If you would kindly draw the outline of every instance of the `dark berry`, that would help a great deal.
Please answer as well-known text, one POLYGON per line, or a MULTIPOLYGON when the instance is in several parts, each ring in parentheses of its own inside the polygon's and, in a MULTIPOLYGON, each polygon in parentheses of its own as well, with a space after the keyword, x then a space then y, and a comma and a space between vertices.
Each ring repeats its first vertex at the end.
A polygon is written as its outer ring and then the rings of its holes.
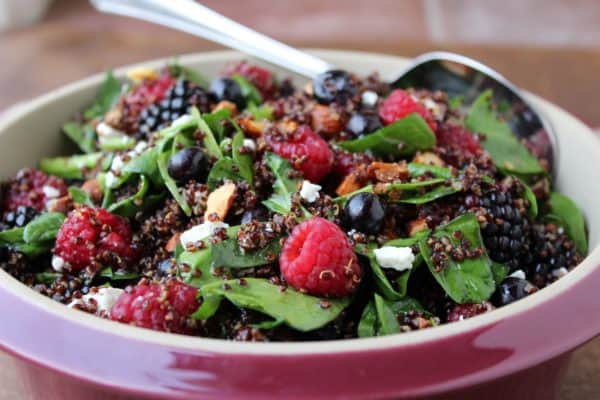
POLYGON ((235 104, 238 110, 242 111, 245 107, 246 103, 244 96, 240 87, 236 81, 230 78, 219 78, 212 81, 209 91, 215 97, 218 102, 223 100, 231 102, 235 104))
POLYGON ((168 165, 168 173, 173 179, 179 182, 186 182, 192 179, 201 182, 205 180, 208 169, 207 160, 203 150, 199 147, 190 147, 181 150, 170 157, 168 165))
POLYGON ((242 61, 237 63, 228 65, 223 72, 223 75, 229 77, 238 74, 245 78, 259 90, 264 99, 272 98, 277 88, 272 72, 257 65, 252 64, 245 61, 242 61))
POLYGON ((371 234, 376 234, 380 232, 383 226, 385 214, 385 209, 381 201, 377 195, 370 193, 364 192, 353 195, 347 202, 344 209, 344 223, 348 229, 354 229, 360 232, 371 234))
POLYGON ((0 263, 7 262, 9 257, 9 249, 6 247, 4 247, 0 246, 0 263))
POLYGON ((498 307, 506 305, 523 298, 537 291, 536 287, 526 280, 514 277, 508 277, 499 285, 491 300, 494 305, 498 307))
POLYGON ((4 217, 4 224, 10 227, 23 227, 36 217, 39 213, 34 209, 30 207, 18 206, 16 210, 7 213, 4 217))
POLYGON ((157 269, 158 273, 162 276, 171 276, 175 275, 176 269, 176 264, 173 259, 168 258, 161 261, 157 264, 157 269))
POLYGON ((176 82, 171 88, 167 90, 162 99, 150 105, 142 110, 139 115, 139 130, 142 134, 147 135, 167 126, 180 117, 188 113, 191 107, 198 107, 200 111, 205 112, 210 110, 210 97, 204 89, 189 81, 181 79, 176 82))
POLYGON ((359 137, 370 133, 382 127, 382 125, 378 115, 374 114, 366 114, 357 112, 353 114, 346 125, 346 131, 357 137, 359 137))
POLYGON ((352 77, 348 72, 340 70, 330 70, 316 76, 313 82, 313 86, 314 96, 320 104, 329 104, 333 102, 344 104, 357 94, 357 89, 352 77))
POLYGON ((241 218, 241 225, 248 224, 254 220, 259 221, 266 221, 269 217, 268 211, 263 207, 258 207, 253 209, 245 211, 241 218))

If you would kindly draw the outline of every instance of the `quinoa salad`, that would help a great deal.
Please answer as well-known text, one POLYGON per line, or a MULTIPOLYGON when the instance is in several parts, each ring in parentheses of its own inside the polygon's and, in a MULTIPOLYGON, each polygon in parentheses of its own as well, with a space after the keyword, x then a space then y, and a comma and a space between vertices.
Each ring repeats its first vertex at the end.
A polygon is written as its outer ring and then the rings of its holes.
POLYGON ((226 65, 219 76, 211 81, 174 60, 162 69, 135 68, 120 80, 108 71, 94 102, 63 125, 69 155, 41 159, 36 169, 24 168, 0 185, 0 268, 35 291, 80 312, 151 330, 240 341, 307 341, 379 336, 425 329, 474 317, 527 297, 560 279, 580 263, 588 250, 584 218, 574 202, 554 189, 548 160, 543 159, 535 141, 521 141, 512 134, 511 107, 495 103, 493 93, 485 91, 471 105, 443 93, 414 88, 392 88, 375 74, 363 78, 344 70, 327 71, 302 87, 260 66, 243 61, 226 65))

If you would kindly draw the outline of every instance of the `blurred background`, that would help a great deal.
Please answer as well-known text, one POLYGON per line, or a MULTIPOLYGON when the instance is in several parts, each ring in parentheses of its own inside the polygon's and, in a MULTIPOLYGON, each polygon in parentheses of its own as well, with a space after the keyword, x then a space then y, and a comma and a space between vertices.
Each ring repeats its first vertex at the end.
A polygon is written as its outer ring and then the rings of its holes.
MULTIPOLYGON (((521 86, 562 106, 593 127, 600 127, 600 0, 276 0, 203 0, 203 4, 261 32, 296 46, 353 49, 409 56, 436 49, 443 49, 462 53, 487 63, 521 86)), ((0 0, 0 110, 71 81, 120 65, 155 58, 220 48, 201 39, 138 21, 95 13, 85 0, 0 0)), ((600 338, 576 352, 561 393, 561 400, 600 399, 600 338)), ((12 399, 17 382, 10 382, 10 371, 0 372, 0 398, 12 399)))

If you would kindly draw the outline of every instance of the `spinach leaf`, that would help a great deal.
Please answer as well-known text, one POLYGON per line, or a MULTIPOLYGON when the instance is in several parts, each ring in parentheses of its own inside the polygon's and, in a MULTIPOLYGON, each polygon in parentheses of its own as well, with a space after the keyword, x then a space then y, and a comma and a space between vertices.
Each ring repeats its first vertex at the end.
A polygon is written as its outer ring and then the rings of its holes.
POLYGON ((207 153, 209 156, 218 159, 222 158, 223 154, 219 146, 211 129, 202 117, 200 113, 197 108, 193 108, 191 114, 195 118, 198 128, 204 135, 203 139, 203 143, 207 153))
POLYGON ((62 129, 66 136, 72 140, 84 153, 93 153, 96 149, 95 150, 96 133, 93 127, 89 124, 83 124, 75 122, 68 122, 63 125, 62 129))
POLYGON ((552 192, 548 203, 550 207, 549 213, 544 216, 544 219, 549 220, 559 226, 563 227, 566 233, 573 241, 578 251, 584 256, 588 253, 588 245, 584 218, 579 208, 570 198, 563 194, 552 192))
POLYGON ((182 196, 175 182, 168 173, 167 165, 168 165, 169 154, 165 152, 165 153, 160 154, 157 160, 158 168, 163 181, 165 185, 186 216, 191 217, 192 211, 186 200, 182 196))
POLYGON ((239 169, 239 174, 251 187, 253 184, 253 170, 252 166, 253 162, 251 154, 244 154, 239 151, 243 146, 244 139, 244 135, 242 131, 233 120, 232 122, 236 128, 237 132, 234 136, 232 142, 232 156, 239 169))
POLYGON ((104 156, 104 153, 99 153, 94 153, 70 156, 71 157, 43 158, 40 162, 39 166, 42 171, 48 174, 68 179, 84 179, 84 170, 90 170, 94 169, 104 156))
POLYGON ((100 150, 105 151, 120 151, 132 149, 135 146, 136 142, 134 138, 124 134, 122 135, 116 136, 103 139, 99 142, 99 146, 100 150))
POLYGON ((261 93, 258 90, 253 84, 239 74, 236 74, 231 77, 240 87, 242 94, 246 100, 248 104, 254 103, 256 105, 260 105, 263 101, 261 93))
POLYGON ((234 162, 234 160, 228 157, 223 157, 216 162, 211 169, 208 175, 207 180, 207 184, 210 191, 214 190, 218 185, 221 182, 225 180, 239 181, 243 181, 244 179, 240 174, 239 166, 234 162))
POLYGON ((269 210, 281 214, 286 214, 291 211, 292 203, 292 194, 296 192, 300 180, 297 178, 291 178, 290 174, 294 173, 294 169, 291 166, 288 161, 273 153, 267 153, 265 156, 266 163, 276 178, 274 185, 274 192, 270 198, 262 202, 269 210))
POLYGON ((412 177, 418 177, 422 176, 426 174, 430 174, 436 178, 449 179, 453 179, 453 171, 449 168, 431 165, 426 164, 414 163, 408 163, 408 169, 412 177))
POLYGON ((164 198, 163 194, 147 195, 150 185, 149 180, 144 175, 140 175, 139 189, 137 193, 116 203, 111 204, 108 208, 109 212, 125 217, 133 217, 139 212, 152 207, 156 205, 164 198))
POLYGON ((491 268, 494 279, 496 285, 500 285, 505 278, 507 277, 510 270, 509 266, 492 261, 491 268))
POLYGON ((377 336, 377 314, 373 300, 371 300, 364 309, 357 329, 358 337, 362 338, 367 337, 373 337, 377 336))
POLYGON ((416 300, 411 298, 406 298, 395 301, 391 301, 387 300, 375 293, 374 298, 367 305, 361 317, 358 328, 358 337, 365 337, 382 336, 392 334, 401 333, 401 327, 398 321, 398 315, 413 311, 423 312, 425 316, 430 316, 416 300))
POLYGON ((107 71, 105 79, 101 87, 95 102, 91 107, 84 112, 84 117, 87 119, 93 119, 102 116, 111 109, 118 99, 121 93, 121 84, 114 76, 111 70, 107 71))
POLYGON ((27 224, 23 232, 23 240, 27 243, 31 244, 54 240, 66 217, 62 213, 54 212, 48 212, 37 217, 27 224))
MULTIPOLYGON (((492 263, 485 251, 479 258, 474 258, 458 261, 448 257, 447 266, 438 272, 432 260, 432 249, 427 243, 428 237, 419 240, 419 248, 433 276, 451 298, 459 304, 470 303, 479 303, 489 299, 495 289, 495 282, 491 267, 492 263)), ((472 248, 484 248, 480 232, 480 228, 475 215, 469 213, 459 216, 447 224, 437 228, 433 234, 434 237, 440 239, 444 237, 448 239, 454 247, 461 243, 454 235, 455 232, 461 232, 463 238, 469 241, 472 248)))
POLYGON ((542 174, 546 172, 540 164, 537 158, 530 153, 527 149, 513 134, 508 124, 498 119, 498 115, 492 107, 492 90, 487 90, 478 97, 473 104, 465 120, 465 126, 474 133, 481 133, 485 134, 485 140, 482 141, 483 148, 489 152, 493 161, 499 169, 505 171, 509 174, 513 173, 526 175, 537 174, 542 174))
POLYGON ((418 205, 434 201, 440 198, 454 194, 461 191, 460 182, 453 182, 450 186, 442 185, 437 187, 422 194, 409 194, 406 198, 404 196, 397 200, 398 202, 402 203, 418 205))
POLYGON ((197 311, 192 314, 192 318, 196 320, 207 320, 213 316, 218 310, 223 299, 223 295, 206 295, 202 297, 202 302, 200 306, 197 311))
POLYGON ((369 150, 382 155, 403 156, 409 156, 420 150, 427 150, 433 148, 436 142, 435 136, 425 121, 418 114, 412 114, 361 138, 349 141, 339 142, 338 146, 351 152, 362 152, 369 150))
POLYGON ((202 296, 219 295, 223 296, 238 307, 251 309, 265 314, 277 320, 283 321, 286 325, 303 332, 309 331, 320 328, 335 319, 350 302, 350 298, 329 299, 327 300, 303 294, 289 287, 282 291, 280 286, 274 285, 265 279, 253 278, 245 278, 242 286, 239 280, 232 280, 204 285, 200 290, 202 296), (326 308, 322 304, 327 304, 326 308))
POLYGON ((58 278, 62 276, 63 275, 59 273, 49 272, 40 272, 42 273, 37 273, 35 276, 36 283, 44 284, 49 286, 50 285, 58 278))
POLYGON ((138 156, 133 158, 128 162, 125 165, 122 170, 123 174, 139 174, 147 177, 158 187, 162 186, 164 182, 158 166, 158 159, 159 151, 158 147, 152 147, 147 149, 138 156))
POLYGON ((177 77, 181 77, 198 85, 204 87, 208 87, 208 80, 199 72, 195 70, 179 64, 178 60, 174 59, 168 64, 169 71, 171 75, 177 77))
POLYGON ((222 282, 222 279, 214 275, 211 265, 212 254, 211 247, 204 249, 191 252, 185 251, 177 259, 179 265, 186 265, 190 267, 190 271, 182 274, 183 279, 189 284, 199 289, 210 283, 218 282, 222 282))
POLYGON ((272 262, 277 259, 281 248, 280 240, 276 238, 264 248, 253 251, 244 251, 240 247, 236 238, 234 237, 215 244, 211 246, 211 267, 241 268, 246 268, 264 265, 272 262))
POLYGON ((255 121, 267 120, 272 121, 274 118, 273 111, 274 111, 272 106, 265 104, 257 107, 254 103, 250 103, 246 109, 253 115, 255 121))
POLYGON ((223 123, 229 119, 231 115, 230 111, 227 109, 222 109, 208 114, 203 114, 202 117, 210 129, 214 136, 217 142, 221 142, 225 137, 225 128, 223 123))
POLYGON ((106 267, 99 271, 99 276, 106 278, 112 281, 132 280, 138 278, 139 274, 135 272, 120 270, 113 271, 112 267, 106 267))
POLYGON ((429 179, 431 180, 399 183, 388 183, 383 186, 386 191, 398 190, 405 191, 415 190, 435 185, 446 182, 446 179, 440 178, 429 179))
POLYGON ((69 194, 74 203, 79 204, 86 205, 92 207, 96 206, 95 205, 94 203, 88 194, 88 193, 78 187, 73 186, 68 189, 69 194))
POLYGON ((535 195, 529 185, 522 180, 515 176, 513 177, 518 180, 521 184, 523 186, 525 199, 529 202, 530 206, 528 210, 527 209, 528 215, 532 218, 536 218, 538 213, 538 206, 537 199, 535 195))
POLYGON ((15 244, 20 242, 24 242, 23 235, 24 237, 24 233, 25 227, 16 227, 11 229, 0 231, 0 245, 6 245, 15 244))

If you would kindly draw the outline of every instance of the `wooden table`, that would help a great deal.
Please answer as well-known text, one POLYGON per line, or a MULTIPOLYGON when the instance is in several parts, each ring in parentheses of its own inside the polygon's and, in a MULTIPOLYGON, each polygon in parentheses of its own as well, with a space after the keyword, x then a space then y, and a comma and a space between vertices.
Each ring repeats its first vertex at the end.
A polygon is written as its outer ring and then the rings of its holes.
MULTIPOLYGON (((214 45, 187 35, 125 19, 98 15, 89 9, 84 1, 60 1, 46 21, 32 28, 0 35, 0 52, 2 59, 0 66, 0 109, 42 93, 63 84, 112 67, 144 60, 218 48, 214 45)), ((471 56, 495 67, 518 84, 562 106, 593 126, 600 126, 600 113, 597 99, 600 92, 600 49, 582 49, 498 48, 486 46, 449 45, 441 46, 426 42, 381 40, 375 37, 370 43, 367 31, 364 40, 357 46, 339 39, 325 39, 310 42, 296 41, 296 46, 323 47, 364 50, 410 56, 426 51, 441 48, 471 56)), ((577 400, 600 399, 600 337, 576 351, 560 394, 560 400, 577 400)), ((0 375, 0 399, 20 399, 19 383, 14 381, 12 370, 1 370, 0 375)), ((5 355, 0 355, 0 364, 4 364, 5 355)))

